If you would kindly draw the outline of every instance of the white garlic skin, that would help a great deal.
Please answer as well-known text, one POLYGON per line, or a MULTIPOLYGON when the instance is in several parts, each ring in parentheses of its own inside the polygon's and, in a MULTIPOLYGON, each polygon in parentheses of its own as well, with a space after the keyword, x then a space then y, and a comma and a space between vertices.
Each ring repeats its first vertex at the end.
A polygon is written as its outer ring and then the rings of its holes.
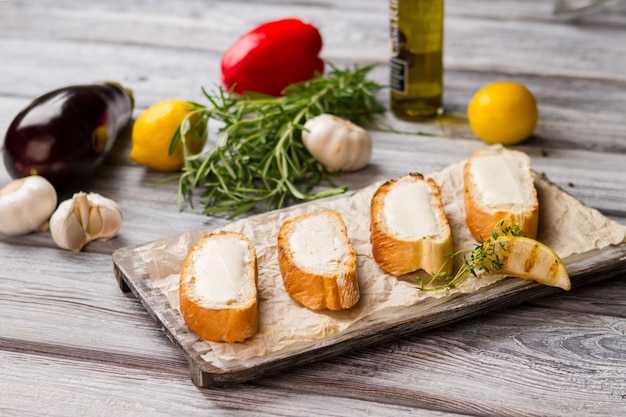
POLYGON ((78 253, 85 245, 94 240, 107 240, 117 235, 122 225, 122 213, 117 203, 96 193, 90 193, 78 192, 70 199, 63 201, 52 215, 50 219, 50 230, 54 241, 60 247, 78 253))
POLYGON ((15 236, 19 236, 38 231, 46 230, 48 220, 56 207, 57 201, 57 193, 50 182, 41 176, 34 175, 13 180, 0 190, 0 234, 15 236))
POLYGON ((323 114, 310 119, 305 123, 302 138, 305 147, 317 161, 321 163, 329 172, 340 171, 353 171, 361 169, 369 163, 372 153, 372 142, 371 137, 367 131, 349 121, 330 114, 323 114))

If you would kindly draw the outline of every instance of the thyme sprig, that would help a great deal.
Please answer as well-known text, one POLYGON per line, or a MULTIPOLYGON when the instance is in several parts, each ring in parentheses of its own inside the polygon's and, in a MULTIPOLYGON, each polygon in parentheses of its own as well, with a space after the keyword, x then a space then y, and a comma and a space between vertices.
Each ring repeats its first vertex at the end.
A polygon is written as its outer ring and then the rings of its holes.
POLYGON ((427 279, 417 278, 418 291, 431 292, 445 290, 448 295, 452 289, 458 287, 464 280, 470 276, 478 277, 478 271, 491 272, 497 272, 503 268, 503 263, 498 254, 499 250, 504 248, 503 244, 498 241, 498 237, 503 235, 514 236, 523 236, 523 233, 518 224, 507 220, 502 220, 496 225, 489 238, 485 239, 482 243, 475 245, 473 249, 467 249, 461 250, 448 254, 446 260, 438 272, 430 275, 427 279), (462 264, 454 275, 446 275, 445 269, 447 262, 451 262, 459 256, 462 256, 462 264), (438 284, 442 279, 444 283, 438 284))
POLYGON ((344 193, 348 187, 336 185, 331 178, 339 174, 329 172, 311 156, 302 143, 301 133, 307 120, 323 113, 330 113, 362 125, 372 122, 375 114, 384 112, 385 107, 376 100, 375 95, 383 86, 367 78, 374 65, 341 70, 333 66, 327 76, 319 75, 311 80, 295 84, 287 88, 281 97, 235 95, 220 88, 214 95, 202 90, 210 105, 195 104, 195 109, 180 126, 171 143, 172 150, 180 140, 189 140, 195 132, 208 130, 209 119, 215 119, 223 124, 219 129, 217 142, 208 152, 198 155, 184 154, 184 167, 178 179, 179 210, 185 201, 193 206, 193 190, 200 190, 204 206, 203 213, 209 215, 226 211, 231 219, 262 205, 269 209, 281 208, 292 203, 306 201, 344 193), (313 190, 324 181, 331 187, 326 189, 313 190))

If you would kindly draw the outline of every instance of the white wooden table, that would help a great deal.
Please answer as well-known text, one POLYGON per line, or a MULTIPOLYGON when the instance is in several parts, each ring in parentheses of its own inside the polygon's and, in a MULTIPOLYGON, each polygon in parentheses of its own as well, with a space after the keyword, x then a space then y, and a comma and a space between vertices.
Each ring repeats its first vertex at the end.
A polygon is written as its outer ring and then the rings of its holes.
MULTIPOLYGON (((129 159, 130 139, 122 136, 103 165, 83 188, 111 197, 121 205, 125 221, 120 236, 107 242, 94 242, 78 255, 56 247, 47 232, 16 238, 0 236, 0 416, 103 416, 288 415, 292 416, 505 415, 626 415, 626 274, 602 282, 349 353, 229 388, 200 389, 191 384, 188 364, 135 297, 121 292, 113 275, 112 254, 118 248, 140 244, 208 226, 226 224, 224 217, 205 217, 197 209, 176 210, 176 184, 153 185, 166 177, 133 164, 129 159)), ((431 133, 435 136, 374 132, 374 155, 369 168, 340 177, 339 181, 355 189, 414 170, 431 172, 463 159, 485 145, 470 132, 464 111, 475 90, 495 80, 512 79, 528 85, 538 100, 541 118, 533 138, 516 148, 530 154, 534 168, 574 197, 626 226, 626 7, 622 3, 576 19, 553 16, 551 0, 447 0, 445 23, 445 116, 440 122, 404 123, 387 114, 387 122, 399 131, 431 133)), ((149 105, 168 98, 202 101, 200 86, 215 86, 219 80, 219 58, 238 36, 265 21, 293 15, 317 25, 324 37, 323 59, 338 66, 379 63, 371 76, 381 83, 387 83, 388 33, 387 2, 370 0, 318 1, 86 1, 0 0, 0 132, 5 132, 13 117, 35 97, 60 86, 114 79, 133 88, 136 100, 135 116, 149 105)), ((0 168, 0 185, 11 178, 0 168)))

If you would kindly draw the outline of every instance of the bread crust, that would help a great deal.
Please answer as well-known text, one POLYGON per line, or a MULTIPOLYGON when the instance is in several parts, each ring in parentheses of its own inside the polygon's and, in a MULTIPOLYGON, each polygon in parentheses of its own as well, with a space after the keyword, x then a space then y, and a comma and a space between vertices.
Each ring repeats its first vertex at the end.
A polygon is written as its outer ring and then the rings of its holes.
POLYGON ((258 271, 256 251, 252 242, 243 233, 222 231, 217 233, 213 233, 205 236, 192 247, 184 260, 181 272, 179 285, 180 311, 188 327, 202 339, 215 342, 225 342, 230 343, 241 342, 257 333, 259 326, 258 299, 257 283, 258 277, 258 271), (208 308, 200 304, 200 300, 192 295, 191 283, 196 279, 206 279, 211 277, 193 277, 194 273, 193 255, 198 250, 210 239, 220 239, 226 235, 234 236, 247 243, 251 261, 246 266, 246 276, 247 280, 245 285, 253 287, 250 298, 244 303, 236 306, 223 308, 208 308))
POLYGON ((340 214, 331 210, 324 210, 301 215, 285 221, 281 226, 278 233, 278 258, 280 270, 285 288, 290 297, 310 309, 316 311, 325 309, 334 310, 340 310, 347 309, 355 305, 359 300, 360 294, 356 268, 356 255, 347 234, 346 226, 340 214), (297 264, 294 258, 294 254, 290 244, 290 236, 296 227, 300 227, 302 221, 313 216, 327 216, 330 220, 335 219, 338 226, 337 234, 341 237, 348 252, 347 258, 343 260, 343 269, 337 273, 323 273, 323 271, 313 271, 297 264))
POLYGON ((451 230, 442 203, 440 186, 431 178, 425 179, 421 174, 412 173, 405 176, 387 181, 377 189, 371 201, 370 238, 372 246, 372 253, 375 260, 382 269, 391 275, 398 276, 417 271, 421 269, 431 274, 442 271, 448 275, 452 272, 452 263, 447 255, 451 253, 453 249, 451 230), (428 184, 435 202, 433 209, 434 213, 440 220, 444 230, 443 234, 435 238, 424 237, 412 240, 403 239, 396 236, 389 229, 385 222, 383 212, 386 198, 391 189, 403 178, 409 178, 415 181, 423 181, 428 184))
POLYGON ((534 239, 537 235, 539 208, 536 190, 533 183, 529 184, 532 189, 532 197, 533 203, 523 210, 516 211, 492 209, 481 204, 478 196, 479 192, 472 178, 471 170, 472 164, 476 159, 486 155, 518 155, 528 159, 529 170, 528 175, 529 181, 533 181, 530 169, 530 161, 527 155, 521 152, 507 149, 503 147, 490 147, 479 150, 470 157, 465 164, 463 173, 464 181, 464 200, 467 224, 473 236, 477 241, 481 242, 486 238, 490 237, 498 223, 512 224, 517 223, 525 236, 534 239))

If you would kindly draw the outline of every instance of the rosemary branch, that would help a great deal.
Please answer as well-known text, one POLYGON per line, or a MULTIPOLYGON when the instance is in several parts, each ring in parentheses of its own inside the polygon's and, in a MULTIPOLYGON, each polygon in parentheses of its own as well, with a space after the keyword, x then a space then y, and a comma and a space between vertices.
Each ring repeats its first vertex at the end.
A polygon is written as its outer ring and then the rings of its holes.
POLYGON ((439 270, 439 271, 431 275, 425 280, 419 277, 417 279, 418 290, 425 292, 433 292, 445 290, 447 295, 454 288, 455 288, 470 276, 478 277, 478 271, 491 272, 497 272, 503 268, 503 264, 498 255, 498 250, 503 248, 502 243, 498 242, 498 237, 503 235, 516 236, 523 236, 523 232, 517 223, 513 223, 507 220, 502 220, 496 225, 489 238, 485 239, 481 244, 476 244, 473 249, 466 249, 457 251, 446 255, 447 259, 439 270), (446 276, 445 269, 447 262, 451 262, 459 256, 463 256, 461 265, 455 274, 446 276), (443 283, 435 284, 442 281, 443 279, 443 283))
POLYGON ((332 66, 328 76, 319 75, 311 80, 292 85, 286 89, 281 97, 235 95, 220 89, 214 95, 202 90, 210 105, 195 104, 195 109, 180 126, 172 140, 171 149, 181 140, 191 140, 195 131, 207 131, 210 118, 223 123, 219 129, 217 143, 207 152, 198 155, 184 154, 184 167, 179 177, 178 200, 180 210, 185 200, 193 207, 193 192, 200 189, 205 215, 227 211, 232 219, 262 204, 269 209, 280 208, 293 203, 306 201, 344 193, 348 187, 335 185, 331 178, 338 173, 330 173, 309 154, 302 142, 301 133, 307 120, 323 113, 330 113, 362 125, 372 121, 375 114, 385 112, 385 107, 376 101, 375 93, 384 87, 367 78, 374 65, 343 70, 332 66), (332 187, 321 191, 313 190, 324 181, 332 187))

